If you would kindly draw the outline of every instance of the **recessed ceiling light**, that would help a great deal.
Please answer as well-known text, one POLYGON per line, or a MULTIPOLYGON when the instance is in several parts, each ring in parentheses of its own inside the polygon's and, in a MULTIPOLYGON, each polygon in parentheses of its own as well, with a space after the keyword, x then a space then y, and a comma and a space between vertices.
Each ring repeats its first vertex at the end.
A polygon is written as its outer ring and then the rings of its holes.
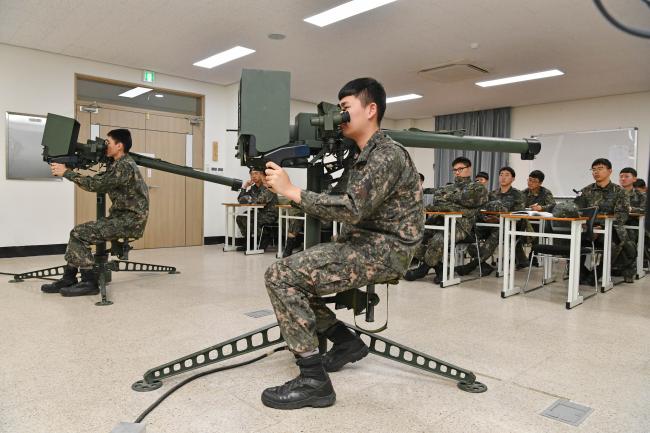
POLYGON ((343 20, 350 17, 396 1, 397 0, 353 0, 313 16, 304 19, 304 21, 315 25, 321 27, 343 20))
POLYGON ((268 35, 268 38, 272 40, 282 40, 286 38, 286 35, 277 33, 273 33, 268 35))
POLYGON ((230 49, 216 54, 207 58, 194 63, 193 65, 205 68, 213 68, 215 67, 245 56, 253 53, 256 51, 251 49, 240 46, 237 46, 230 49))
POLYGON ((122 93, 118 96, 129 98, 133 98, 148 92, 152 91, 154 89, 143 87, 137 87, 122 93))
POLYGON ((398 102, 411 100, 418 99, 422 98, 422 95, 414 94, 408 94, 404 95, 391 97, 386 98, 386 103, 389 103, 398 102))
POLYGON ((527 74, 486 81, 476 82, 475 84, 481 87, 488 87, 508 84, 551 77, 564 75, 564 72, 557 69, 550 70, 527 74))
POLYGON ((158 98, 162 98, 165 96, 162 94, 158 93, 157 92, 154 96, 158 98))

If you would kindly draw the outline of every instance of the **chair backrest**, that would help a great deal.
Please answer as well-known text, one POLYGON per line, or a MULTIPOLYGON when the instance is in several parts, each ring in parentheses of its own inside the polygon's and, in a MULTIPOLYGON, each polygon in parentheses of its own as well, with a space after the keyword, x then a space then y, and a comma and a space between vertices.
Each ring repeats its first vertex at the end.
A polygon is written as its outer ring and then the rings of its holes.
POLYGON ((590 207, 586 208, 578 209, 580 216, 588 218, 583 236, 584 239, 589 242, 594 242, 594 226, 596 217, 598 213, 598 206, 593 206, 595 207, 590 207))

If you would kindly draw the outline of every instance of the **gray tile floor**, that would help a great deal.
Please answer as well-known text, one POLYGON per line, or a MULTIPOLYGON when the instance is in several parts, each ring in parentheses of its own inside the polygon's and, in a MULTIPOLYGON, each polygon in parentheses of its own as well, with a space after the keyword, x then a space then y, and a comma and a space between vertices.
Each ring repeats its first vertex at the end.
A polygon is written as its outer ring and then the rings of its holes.
MULTIPOLYGON (((490 389, 485 394, 469 394, 458 390, 452 382, 373 356, 332 375, 338 401, 332 408, 277 411, 264 407, 259 399, 262 388, 289 380, 297 373, 290 354, 283 351, 252 365, 202 378, 179 390, 147 417, 147 433, 252 432, 500 432, 649 432, 650 422, 650 277, 630 285, 620 285, 568 312, 564 307, 565 288, 560 284, 503 300, 499 295, 501 281, 492 276, 443 289, 431 283, 431 278, 390 287, 390 324, 385 336, 475 372, 490 389), (560 397, 594 408, 594 412, 577 428, 539 415, 560 397)), ((10 285, 6 276, 0 275, 0 433, 107 433, 120 421, 131 421, 166 390, 190 374, 169 379, 160 390, 137 394, 129 387, 149 368, 272 322, 272 317, 250 318, 245 313, 270 307, 263 284, 263 271, 274 259, 274 254, 247 257, 240 253, 223 253, 220 246, 132 251, 133 261, 176 265, 181 275, 116 273, 109 293, 115 304, 109 307, 94 307, 97 296, 69 299, 40 293, 41 280, 10 285)), ((60 264, 61 256, 0 259, 0 272, 16 272, 60 264)), ((347 322, 353 318, 346 312, 340 315, 347 322)))

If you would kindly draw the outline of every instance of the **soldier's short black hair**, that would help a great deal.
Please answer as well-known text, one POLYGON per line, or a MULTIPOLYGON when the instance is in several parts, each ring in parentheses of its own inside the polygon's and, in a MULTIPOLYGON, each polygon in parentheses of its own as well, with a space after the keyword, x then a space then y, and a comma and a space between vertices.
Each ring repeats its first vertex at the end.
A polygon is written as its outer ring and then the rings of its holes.
POLYGON ((638 178, 635 182, 634 180, 633 186, 636 188, 644 188, 646 187, 646 183, 645 183, 644 179, 638 178))
POLYGON ((425 181, 425 177, 422 173, 418 173, 420 178, 420 181, 423 182, 425 181))
POLYGON ((630 167, 624 167, 624 168, 620 170, 620 174, 625 173, 633 174, 632 175, 633 177, 637 177, 637 172, 634 168, 630 167))
POLYGON ((130 131, 127 129, 116 129, 109 131, 107 135, 113 139, 117 143, 122 143, 124 148, 124 152, 127 153, 129 152, 132 146, 132 140, 130 131))
POLYGON ((543 183, 545 176, 543 172, 539 170, 533 170, 529 175, 529 177, 537 179, 541 183, 543 183))
POLYGON ((507 171, 513 176, 511 177, 516 178, 514 169, 508 166, 505 166, 501 168, 500 167, 499 174, 504 171, 507 171))
POLYGON ((386 93, 384 87, 376 79, 365 77, 367 78, 360 78, 350 81, 341 88, 338 94, 338 99, 340 100, 348 96, 354 96, 360 99, 364 107, 373 102, 377 105, 377 123, 380 125, 386 109, 386 93))
POLYGON ((483 178, 487 180, 489 180, 489 176, 487 172, 483 171, 479 171, 476 176, 476 178, 483 178))
POLYGON ((599 158, 593 161, 591 166, 592 168, 596 166, 597 165, 603 165, 607 167, 607 168, 611 170, 612 169, 612 165, 610 161, 608 159, 604 158, 599 158))
POLYGON ((452 162, 451 167, 459 163, 461 163, 468 167, 470 167, 472 166, 471 162, 468 158, 462 156, 455 158, 452 162))

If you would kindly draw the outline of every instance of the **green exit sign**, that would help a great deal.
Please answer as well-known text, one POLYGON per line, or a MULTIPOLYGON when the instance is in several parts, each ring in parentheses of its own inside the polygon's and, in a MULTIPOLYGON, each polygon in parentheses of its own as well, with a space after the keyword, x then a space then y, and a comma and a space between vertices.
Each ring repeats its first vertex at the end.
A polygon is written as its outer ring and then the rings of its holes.
POLYGON ((153 71, 149 71, 145 70, 144 72, 143 70, 143 81, 153 83, 155 78, 155 74, 153 71))

